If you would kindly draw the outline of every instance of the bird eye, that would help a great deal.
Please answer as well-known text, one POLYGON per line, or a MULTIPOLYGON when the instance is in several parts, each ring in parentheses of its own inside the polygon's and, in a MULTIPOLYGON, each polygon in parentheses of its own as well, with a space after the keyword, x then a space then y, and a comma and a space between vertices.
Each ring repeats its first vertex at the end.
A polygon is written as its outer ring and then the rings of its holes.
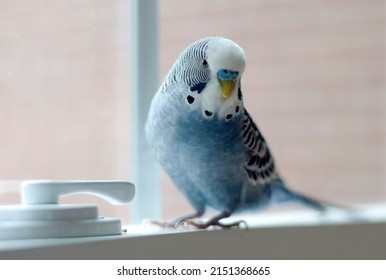
POLYGON ((207 61, 208 60, 203 59, 202 61, 202 65, 205 67, 208 67, 209 65, 207 61))

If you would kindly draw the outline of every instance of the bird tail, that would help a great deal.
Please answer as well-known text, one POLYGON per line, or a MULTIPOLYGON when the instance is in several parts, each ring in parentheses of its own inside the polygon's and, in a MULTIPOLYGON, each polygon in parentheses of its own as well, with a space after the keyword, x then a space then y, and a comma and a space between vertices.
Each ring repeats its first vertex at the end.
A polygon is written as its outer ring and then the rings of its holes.
POLYGON ((341 207, 335 205, 317 200, 290 190, 281 182, 275 182, 270 186, 271 191, 271 195, 270 199, 272 204, 278 204, 290 202, 297 202, 314 209, 320 211, 324 211, 328 208, 333 207, 341 207))

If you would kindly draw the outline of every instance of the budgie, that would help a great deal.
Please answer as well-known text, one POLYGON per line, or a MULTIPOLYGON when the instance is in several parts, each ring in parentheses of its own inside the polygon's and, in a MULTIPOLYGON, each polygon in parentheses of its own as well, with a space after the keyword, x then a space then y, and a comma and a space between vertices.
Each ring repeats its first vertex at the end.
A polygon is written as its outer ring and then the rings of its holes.
POLYGON ((246 59, 243 49, 231 40, 220 37, 209 37, 197 41, 188 46, 180 55, 165 78, 152 100, 145 127, 146 137, 156 157, 173 181, 195 210, 195 213, 178 218, 171 224, 176 224, 180 221, 187 221, 198 228, 205 228, 212 226, 231 227, 241 223, 224 224, 221 220, 241 211, 264 207, 272 203, 296 201, 320 210, 326 207, 323 203, 290 190, 281 179, 266 141, 244 106, 241 79, 246 66, 246 59), (205 222, 194 222, 193 219, 203 216, 208 206, 215 209, 220 213, 205 222))

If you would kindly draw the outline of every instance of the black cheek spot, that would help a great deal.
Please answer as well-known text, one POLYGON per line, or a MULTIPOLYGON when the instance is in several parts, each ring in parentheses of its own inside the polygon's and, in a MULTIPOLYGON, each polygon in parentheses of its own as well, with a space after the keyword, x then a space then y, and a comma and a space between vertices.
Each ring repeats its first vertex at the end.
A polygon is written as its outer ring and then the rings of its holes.
POLYGON ((235 111, 237 114, 239 112, 240 108, 239 106, 236 106, 235 111))
POLYGON ((232 114, 228 114, 226 117, 227 120, 229 120, 234 116, 232 114))
POLYGON ((188 103, 191 104, 195 101, 195 98, 193 96, 189 95, 188 94, 187 99, 188 103))
POLYGON ((204 111, 206 112, 204 112, 206 116, 210 117, 211 115, 212 117, 213 113, 207 110, 204 111))

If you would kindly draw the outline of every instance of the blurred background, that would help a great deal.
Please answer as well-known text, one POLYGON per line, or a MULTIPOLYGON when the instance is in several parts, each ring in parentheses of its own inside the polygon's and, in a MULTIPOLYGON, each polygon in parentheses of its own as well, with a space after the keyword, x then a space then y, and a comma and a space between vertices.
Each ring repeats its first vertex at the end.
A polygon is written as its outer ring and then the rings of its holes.
MULTIPOLYGON (((248 60, 243 80, 243 89, 246 106, 267 140, 282 175, 292 188, 315 197, 342 204, 359 204, 386 201, 386 0, 245 0, 236 2, 228 0, 160 0, 159 5, 160 83, 182 50, 193 41, 206 36, 223 36, 232 39, 244 49, 248 60)), ((20 181, 28 179, 130 179, 131 130, 130 109, 130 1, 118 0, 106 1, 98 0, 68 1, 48 0, 1 0, 0 8, 0 204, 20 203, 18 192, 20 181)), ((192 212, 191 207, 176 190, 166 174, 162 173, 162 218, 169 219, 192 212)), ((103 216, 118 212, 129 222, 128 208, 112 206, 96 198, 80 195, 62 199, 65 204, 88 200, 101 206, 103 216)))

